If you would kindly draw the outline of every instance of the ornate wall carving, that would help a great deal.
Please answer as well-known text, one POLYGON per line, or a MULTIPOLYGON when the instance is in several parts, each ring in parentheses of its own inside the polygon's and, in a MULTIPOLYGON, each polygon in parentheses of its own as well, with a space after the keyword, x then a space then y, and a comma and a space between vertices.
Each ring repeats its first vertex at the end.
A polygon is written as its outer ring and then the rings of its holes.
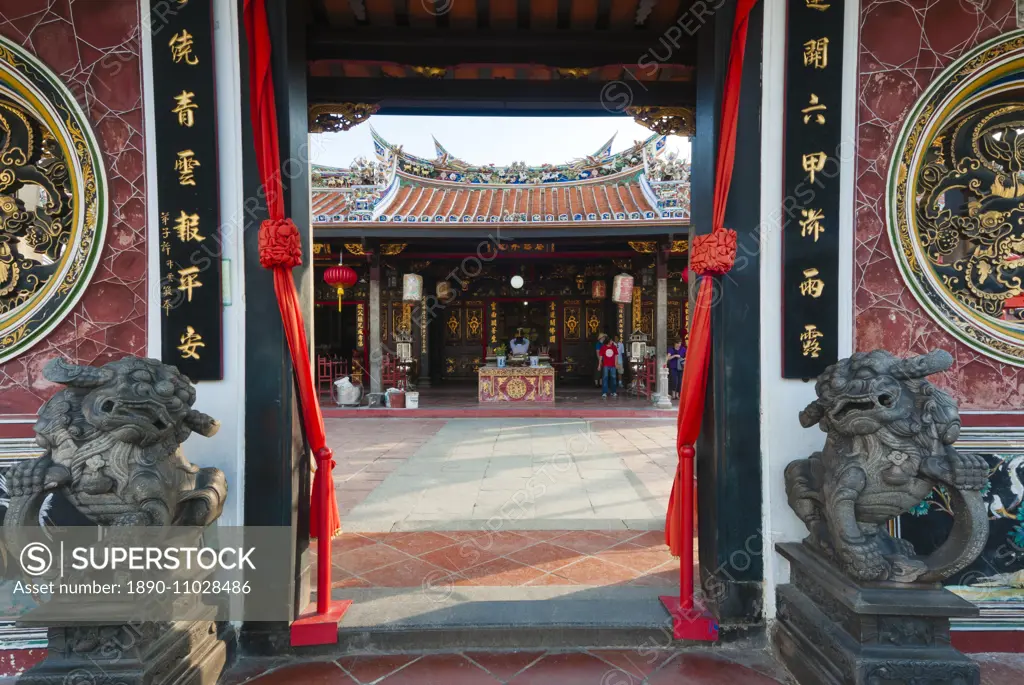
POLYGON ((897 143, 895 161, 889 173, 887 226, 898 266, 916 298, 936 322, 962 342, 994 359, 1024 367, 1024 226, 1024 155, 1017 131, 1024 131, 1024 31, 1017 31, 984 43, 956 61, 929 85, 908 116, 897 143))
POLYGON ((62 82, 84 112, 86 121, 80 124, 83 137, 93 130, 96 138, 91 151, 106 173, 108 193, 101 210, 109 225, 103 238, 94 242, 94 274, 78 303, 68 307, 59 323, 33 347, 0 366, 0 414, 33 414, 57 387, 42 378, 42 367, 48 359, 60 355, 82 364, 103 363, 130 354, 144 354, 146 345, 146 234, 145 173, 138 3, 129 1, 56 3, 43 0, 25 0, 0 6, 0 35, 32 54, 48 71, 53 87, 62 82))
POLYGON ((84 115, 71 94, 41 62, 15 44, 0 37, 0 361, 9 361, 39 342, 76 304, 96 267, 107 223, 106 181, 98 146, 84 115))
POLYGON ((886 229, 886 181, 900 130, 912 106, 943 69, 975 46, 1015 27, 1013 0, 993 0, 985 4, 940 0, 925 7, 899 0, 865 2, 861 14, 856 176, 855 349, 885 348, 903 357, 938 347, 951 351, 956 361, 952 369, 937 377, 936 384, 949 389, 960 402, 961 410, 1018 409, 1024 401, 1024 370, 999 362, 951 336, 925 310, 906 283, 892 277, 897 268, 886 229))

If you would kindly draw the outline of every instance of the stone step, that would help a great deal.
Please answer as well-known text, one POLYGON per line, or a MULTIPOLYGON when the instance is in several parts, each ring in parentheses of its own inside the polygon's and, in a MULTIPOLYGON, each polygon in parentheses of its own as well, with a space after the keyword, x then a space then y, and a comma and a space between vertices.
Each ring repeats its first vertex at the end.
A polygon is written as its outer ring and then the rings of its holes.
MULTIPOLYGON (((672 639, 672 623, 658 598, 667 588, 564 586, 541 587, 372 588, 335 590, 334 598, 354 600, 339 629, 339 645, 315 651, 341 653, 553 649, 672 649, 688 644, 672 639)), ((763 633, 758 626, 748 629, 725 629, 720 636, 720 642, 763 647, 763 633)), ((695 646, 709 643, 693 642, 695 646)))

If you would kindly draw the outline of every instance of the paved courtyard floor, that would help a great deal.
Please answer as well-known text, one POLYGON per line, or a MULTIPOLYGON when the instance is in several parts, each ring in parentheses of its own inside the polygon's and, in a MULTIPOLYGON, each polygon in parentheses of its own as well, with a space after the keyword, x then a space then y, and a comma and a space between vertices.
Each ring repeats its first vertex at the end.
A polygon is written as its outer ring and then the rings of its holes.
MULTIPOLYGON (((279 685, 294 683, 309 685, 497 685, 772 685, 792 682, 781 668, 773 662, 764 650, 720 649, 678 652, 645 650, 599 650, 560 652, 535 652, 416 654, 386 654, 370 656, 347 656, 334 660, 295 662, 256 660, 242 663, 222 680, 223 685, 279 685)), ((1024 674, 1024 658, 1014 654, 972 654, 982 669, 981 685, 1006 685, 1020 682, 1024 674)))
POLYGON ((533 418, 410 419, 327 419, 328 439, 337 459, 335 480, 345 533, 429 531, 568 530, 662 530, 676 462, 674 421, 638 418, 593 420, 533 418))

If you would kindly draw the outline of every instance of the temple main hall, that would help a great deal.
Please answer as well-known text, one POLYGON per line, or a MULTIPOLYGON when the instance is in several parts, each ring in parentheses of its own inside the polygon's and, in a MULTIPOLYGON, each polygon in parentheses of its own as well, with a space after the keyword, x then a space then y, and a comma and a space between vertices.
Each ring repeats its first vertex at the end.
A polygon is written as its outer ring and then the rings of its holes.
MULTIPOLYGON (((357 158, 348 168, 312 167, 312 220, 314 233, 316 353, 323 369, 325 359, 374 394, 393 385, 422 392, 423 407, 443 399, 477 400, 478 376, 517 335, 529 341, 529 351, 554 376, 555 396, 564 390, 598 396, 596 346, 602 334, 623 343, 625 353, 619 379, 631 396, 649 402, 658 394, 655 358, 665 360, 665 347, 685 338, 687 315, 686 265, 690 214, 690 163, 666 148, 666 135, 653 135, 612 155, 610 140, 595 152, 571 161, 536 166, 479 164, 457 158, 435 140, 436 158, 419 158, 373 131, 374 159, 357 158), (323 275, 338 263, 354 269, 358 281, 340 293, 323 275), (409 299, 409 277, 422 290, 409 299)), ((505 400, 540 400, 528 382, 526 387, 514 383, 505 400)))

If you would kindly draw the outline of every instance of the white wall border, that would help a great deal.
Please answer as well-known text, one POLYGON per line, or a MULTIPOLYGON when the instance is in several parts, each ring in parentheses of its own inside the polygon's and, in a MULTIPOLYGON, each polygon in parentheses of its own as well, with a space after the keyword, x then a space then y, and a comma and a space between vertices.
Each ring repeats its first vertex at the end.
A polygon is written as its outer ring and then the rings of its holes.
MULTIPOLYGON (((775 542, 799 540, 806 536, 806 528, 789 508, 784 485, 784 469, 791 460, 805 457, 822 447, 825 435, 814 429, 801 429, 797 413, 815 398, 814 383, 782 378, 782 301, 783 141, 785 98, 785 71, 787 28, 786 0, 765 0, 763 35, 761 174, 761 317, 760 326, 762 485, 762 528, 764 579, 764 620, 773 621, 776 607, 776 587, 789 579, 788 565, 774 550, 775 542)), ((859 0, 845 0, 843 71, 843 97, 840 208, 839 310, 838 351, 840 358, 853 352, 854 245, 854 201, 856 146, 857 61, 859 50, 859 0)))
MULTIPOLYGON (((188 459, 197 465, 219 467, 227 475, 229 494, 219 525, 241 526, 244 521, 245 385, 244 318, 245 304, 242 268, 243 246, 242 238, 244 189, 241 176, 242 154, 241 125, 242 120, 240 36, 241 22, 236 2, 232 0, 213 0, 215 92, 216 100, 221 249, 224 261, 222 275, 232 302, 222 310, 223 342, 223 381, 198 382, 196 408, 221 421, 221 429, 212 439, 194 435, 187 440, 183 449, 188 459)), ((159 228, 156 170, 152 48, 148 0, 140 0, 146 158, 148 296, 147 301, 147 355, 154 358, 161 357, 161 336, 159 228)))
POLYGON ((160 256, 157 247, 160 243, 156 175, 156 145, 155 120, 153 114, 155 110, 151 27, 149 7, 149 0, 139 0, 143 91, 143 119, 145 146, 145 180, 147 229, 146 234, 147 260, 147 333, 146 356, 160 359, 161 343, 159 334, 161 309, 160 280, 160 256))

